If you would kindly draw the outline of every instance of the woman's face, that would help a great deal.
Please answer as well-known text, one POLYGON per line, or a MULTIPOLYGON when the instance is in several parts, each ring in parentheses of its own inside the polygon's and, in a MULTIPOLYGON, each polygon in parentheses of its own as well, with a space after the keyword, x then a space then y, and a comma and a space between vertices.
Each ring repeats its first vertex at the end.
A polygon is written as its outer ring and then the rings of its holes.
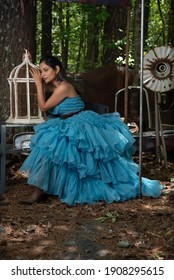
POLYGON ((41 62, 40 65, 41 74, 42 78, 46 84, 54 82, 56 80, 57 80, 56 76, 59 71, 59 67, 55 68, 57 69, 55 70, 51 67, 46 64, 45 62, 41 62))

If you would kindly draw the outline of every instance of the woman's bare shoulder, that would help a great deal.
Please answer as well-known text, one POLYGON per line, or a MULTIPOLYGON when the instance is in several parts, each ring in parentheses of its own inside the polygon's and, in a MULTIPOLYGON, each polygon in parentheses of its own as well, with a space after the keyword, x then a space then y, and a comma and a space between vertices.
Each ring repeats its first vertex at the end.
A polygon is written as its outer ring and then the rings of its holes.
POLYGON ((62 81, 59 86, 58 88, 59 92, 67 92, 67 96, 71 97, 72 96, 77 95, 77 93, 74 87, 71 83, 64 81, 62 81))
POLYGON ((61 83, 60 81, 59 87, 62 88, 73 88, 73 86, 70 82, 66 81, 62 81, 61 83))

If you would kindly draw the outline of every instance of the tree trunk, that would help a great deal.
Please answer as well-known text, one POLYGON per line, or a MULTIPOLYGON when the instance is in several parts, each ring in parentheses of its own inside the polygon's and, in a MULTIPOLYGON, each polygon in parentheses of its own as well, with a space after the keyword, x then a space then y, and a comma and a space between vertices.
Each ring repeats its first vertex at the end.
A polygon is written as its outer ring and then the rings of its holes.
POLYGON ((140 59, 141 41, 141 0, 137 0, 135 1, 134 16, 134 56, 135 64, 134 71, 135 69, 134 81, 134 85, 138 86, 140 82, 140 77, 139 73, 140 67, 140 59))
POLYGON ((172 46, 173 48, 174 46, 174 31, 173 27, 174 17, 174 0, 171 0, 171 11, 169 15, 169 26, 168 31, 169 29, 168 34, 168 44, 172 46))
POLYGON ((161 7, 161 0, 157 0, 158 8, 162 24, 162 29, 161 36, 163 41, 163 45, 167 44, 166 43, 166 36, 165 32, 166 26, 165 25, 165 21, 161 7))
MULTIPOLYGON (((69 35, 68 37, 66 33, 66 36, 64 38, 64 42, 62 51, 63 57, 63 61, 65 69, 69 68, 68 67, 68 57, 69 41, 69 35)), ((69 30, 70 28, 70 22, 69 7, 69 3, 66 3, 66 30, 69 30)))
POLYGON ((88 70, 92 69, 94 68, 94 64, 98 59, 98 49, 99 27, 99 23, 98 21, 94 21, 95 17, 96 12, 97 14, 97 9, 93 9, 88 12, 88 17, 87 36, 87 50, 86 61, 86 65, 85 69, 88 70))
MULTIPOLYGON (((61 41, 61 47, 62 61, 65 68, 66 69, 67 69, 68 59, 68 36, 66 36, 65 32, 66 28, 69 28, 69 8, 68 10, 69 3, 66 3, 67 7, 66 11, 66 15, 64 19, 63 7, 62 3, 59 3, 58 9, 59 13, 59 20, 60 34, 62 34, 61 41)), ((59 39, 60 41, 60 38, 59 39)))
POLYGON ((78 53, 77 58, 76 69, 76 73, 80 72, 79 71, 80 62, 81 58, 81 53, 83 48, 84 40, 84 34, 85 18, 85 13, 83 10, 83 16, 81 26, 80 36, 79 43, 78 53))
POLYGON ((0 57, 0 78, 0 119, 3 120, 7 119, 9 116, 9 86, 7 80, 11 71, 14 67, 22 62, 22 55, 25 47, 31 54, 33 58, 33 62, 35 60, 36 50, 35 38, 36 18, 36 4, 34 0, 23 1, 15 0, 7 0, 5 1, 0 1, 0 36, 1 40, 0 57))
POLYGON ((51 54, 52 52, 52 35, 51 37, 52 31, 52 1, 42 0, 42 41, 41 50, 42 56, 43 56, 47 54, 51 54))
POLYGON ((148 24, 149 20, 150 4, 150 0, 146 0, 145 2, 144 9, 144 49, 148 48, 147 47, 146 41, 148 38, 148 24))
POLYGON ((126 25, 127 18, 127 14, 126 9, 120 8, 116 6, 111 5, 107 5, 106 9, 107 9, 109 15, 105 23, 104 29, 105 45, 102 62, 102 64, 114 63, 117 57, 121 56, 125 57, 125 46, 117 46, 117 42, 122 39, 126 37, 126 29, 127 23, 126 25))

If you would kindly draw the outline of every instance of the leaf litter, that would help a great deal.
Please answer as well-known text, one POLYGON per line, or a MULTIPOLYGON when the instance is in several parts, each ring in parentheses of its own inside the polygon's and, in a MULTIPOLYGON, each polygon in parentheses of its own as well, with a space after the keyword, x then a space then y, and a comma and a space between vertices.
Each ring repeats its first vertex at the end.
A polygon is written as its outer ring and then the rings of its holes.
MULTIPOLYGON (((144 153, 142 162, 142 176, 152 179, 158 179, 162 183, 164 187, 162 195, 157 199, 143 197, 130 200, 125 202, 108 204, 102 201, 92 205, 78 205, 71 207, 60 202, 57 197, 49 196, 47 200, 42 203, 35 203, 31 205, 23 205, 18 202, 30 195, 34 188, 27 185, 26 180, 20 177, 17 171, 21 163, 20 156, 7 166, 7 181, 5 194, 0 195, 0 260, 46 260, 44 259, 53 260, 77 259, 75 260, 102 259, 110 260, 119 259, 138 259, 163 260, 174 259, 174 162, 168 162, 166 168, 164 165, 157 163, 154 154, 144 153)), ((138 162, 138 157, 133 158, 138 162)))

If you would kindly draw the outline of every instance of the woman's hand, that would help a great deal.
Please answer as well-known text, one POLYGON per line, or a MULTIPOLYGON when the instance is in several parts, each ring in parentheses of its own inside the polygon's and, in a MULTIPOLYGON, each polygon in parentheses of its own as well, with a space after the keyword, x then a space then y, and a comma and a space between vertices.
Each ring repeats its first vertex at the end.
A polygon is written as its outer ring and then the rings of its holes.
POLYGON ((42 79, 41 72, 38 70, 40 69, 30 68, 30 72, 36 84, 37 85, 43 84, 42 83, 42 79))

